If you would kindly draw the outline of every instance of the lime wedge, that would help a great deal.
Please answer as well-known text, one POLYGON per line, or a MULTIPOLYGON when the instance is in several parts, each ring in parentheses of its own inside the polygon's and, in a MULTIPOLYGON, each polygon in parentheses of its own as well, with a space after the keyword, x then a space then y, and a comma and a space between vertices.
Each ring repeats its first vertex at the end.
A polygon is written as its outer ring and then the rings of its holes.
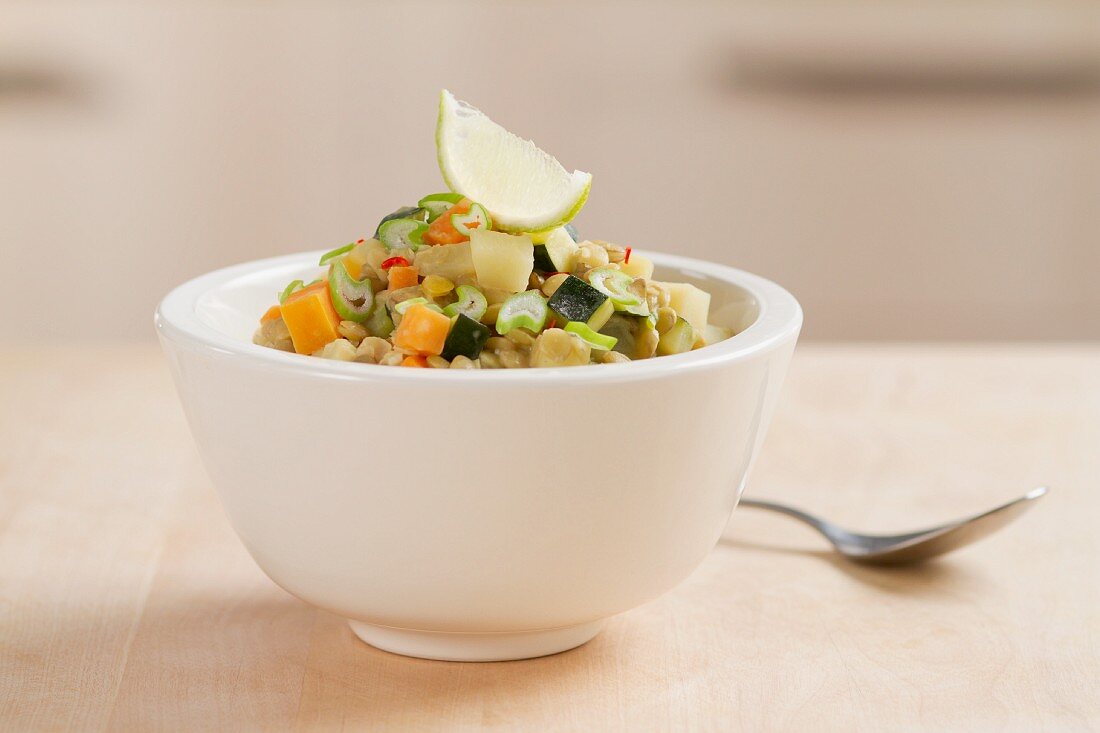
POLYGON ((436 132, 437 158, 444 181, 451 190, 483 205, 489 212, 497 228, 510 232, 540 232, 558 227, 572 220, 584 205, 591 187, 591 174, 579 171, 570 174, 555 158, 541 150, 533 143, 506 130, 475 108, 457 99, 445 89, 441 94, 440 108, 436 132))

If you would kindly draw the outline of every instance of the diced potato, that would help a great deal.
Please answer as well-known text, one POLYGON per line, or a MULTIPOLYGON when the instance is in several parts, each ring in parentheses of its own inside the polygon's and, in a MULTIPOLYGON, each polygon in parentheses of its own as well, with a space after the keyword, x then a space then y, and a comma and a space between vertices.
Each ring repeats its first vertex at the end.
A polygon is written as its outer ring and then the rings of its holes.
POLYGON ((620 263, 620 270, 634 277, 641 277, 647 279, 652 279, 654 268, 653 262, 647 258, 632 251, 629 263, 620 263))
POLYGON ((479 282, 483 288, 495 288, 515 293, 526 290, 530 275, 533 270, 533 243, 528 235, 516 236, 488 230, 474 229, 471 234, 471 250, 473 263, 479 282))
POLYGON ((415 255, 414 264, 418 267, 420 274, 426 276, 435 275, 446 278, 455 283, 476 276, 469 241, 456 244, 421 247, 415 255))
POLYGON ((703 335, 706 344, 709 345, 732 337, 733 333, 732 329, 712 324, 708 324, 704 330, 703 335))
POLYGON ((663 283, 670 296, 670 306, 681 316, 690 323, 697 333, 703 333, 707 327, 711 295, 693 285, 685 283, 663 283))

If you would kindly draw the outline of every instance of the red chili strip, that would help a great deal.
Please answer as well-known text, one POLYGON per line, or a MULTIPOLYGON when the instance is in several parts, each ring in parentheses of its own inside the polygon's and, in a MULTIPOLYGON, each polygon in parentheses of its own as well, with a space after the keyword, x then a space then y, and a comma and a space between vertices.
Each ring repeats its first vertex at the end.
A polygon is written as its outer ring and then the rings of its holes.
POLYGON ((629 264, 630 258, 632 251, 632 247, 627 247, 625 251, 624 264, 629 264))
POLYGON ((356 244, 360 244, 365 242, 365 239, 361 239, 357 240, 356 244))
POLYGON ((410 264, 408 260, 401 256, 395 256, 385 260, 381 263, 381 267, 383 270, 387 270, 395 266, 409 266, 410 264))

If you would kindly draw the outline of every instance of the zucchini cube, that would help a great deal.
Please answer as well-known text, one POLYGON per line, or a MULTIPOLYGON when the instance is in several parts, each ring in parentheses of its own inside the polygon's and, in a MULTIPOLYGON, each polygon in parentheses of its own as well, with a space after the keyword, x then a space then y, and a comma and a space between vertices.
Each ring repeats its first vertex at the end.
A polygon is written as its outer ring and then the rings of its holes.
POLYGON ((568 322, 576 322, 585 323, 596 329, 602 327, 603 323, 593 327, 589 322, 608 300, 608 296, 576 276, 570 275, 562 283, 548 302, 548 307, 558 318, 562 325, 568 322))

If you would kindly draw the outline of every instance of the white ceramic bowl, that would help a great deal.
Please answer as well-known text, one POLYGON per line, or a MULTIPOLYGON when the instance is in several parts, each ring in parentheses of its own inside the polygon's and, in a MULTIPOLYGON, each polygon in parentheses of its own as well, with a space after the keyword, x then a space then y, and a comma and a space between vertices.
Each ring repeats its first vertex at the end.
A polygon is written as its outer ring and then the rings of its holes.
POLYGON ((502 660, 545 655, 578 646, 597 634, 603 620, 654 598, 687 577, 715 545, 741 493, 768 424, 803 320, 797 300, 776 284, 739 270, 675 256, 654 255, 658 279, 693 282, 713 294, 711 321, 742 331, 729 340, 690 353, 631 363, 555 369, 487 370, 417 370, 329 361, 266 349, 250 343, 258 318, 288 280, 315 277, 318 252, 232 266, 194 279, 172 291, 158 308, 155 323, 202 457, 238 535, 261 568, 289 593, 350 620, 355 633, 371 645, 406 655, 453 660, 502 660))

